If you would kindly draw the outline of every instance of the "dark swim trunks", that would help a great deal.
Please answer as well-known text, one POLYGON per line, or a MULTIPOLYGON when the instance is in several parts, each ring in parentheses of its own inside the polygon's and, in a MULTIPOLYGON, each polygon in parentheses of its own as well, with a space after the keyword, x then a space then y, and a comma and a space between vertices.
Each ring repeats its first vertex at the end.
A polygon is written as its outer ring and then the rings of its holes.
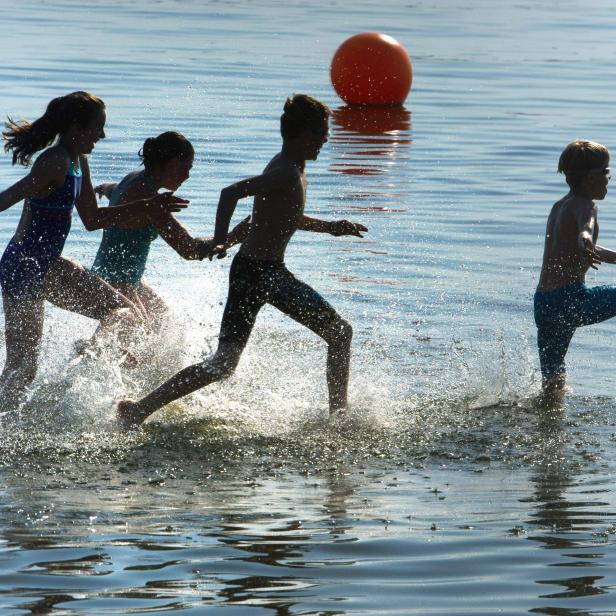
POLYGON ((565 373, 565 356, 574 333, 578 327, 598 323, 616 316, 616 287, 607 285, 589 288, 579 283, 548 291, 536 291, 534 298, 534 314, 537 327, 537 338, 542 375, 545 379, 565 373))
POLYGON ((247 258, 237 253, 230 268, 228 297, 223 316, 220 333, 220 341, 238 346, 244 347, 248 341, 258 313, 267 302, 320 336, 331 330, 332 325, 340 320, 334 308, 313 289, 305 283, 297 279, 286 267, 283 262, 275 262, 263 261, 247 258))

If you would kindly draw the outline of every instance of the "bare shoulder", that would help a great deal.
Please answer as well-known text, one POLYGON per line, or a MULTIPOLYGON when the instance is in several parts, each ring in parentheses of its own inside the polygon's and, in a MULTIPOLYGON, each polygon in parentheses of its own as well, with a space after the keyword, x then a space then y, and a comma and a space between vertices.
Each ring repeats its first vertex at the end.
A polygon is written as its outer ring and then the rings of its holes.
POLYGON ((64 177, 68 171, 70 161, 70 157, 63 147, 57 145, 45 149, 36 159, 32 168, 33 172, 56 174, 60 175, 64 177))
POLYGON ((590 199, 571 195, 566 203, 566 208, 572 213, 578 215, 589 215, 596 214, 598 209, 596 204, 590 199))
POLYGON ((302 178, 302 170, 297 165, 292 163, 280 155, 278 155, 272 159, 266 167, 263 174, 275 178, 278 182, 287 183, 295 183, 302 178))
POLYGON ((118 205, 145 198, 152 197, 155 193, 154 189, 145 181, 140 181, 137 177, 140 173, 138 170, 130 173, 121 180, 127 184, 127 185, 116 205, 118 205))

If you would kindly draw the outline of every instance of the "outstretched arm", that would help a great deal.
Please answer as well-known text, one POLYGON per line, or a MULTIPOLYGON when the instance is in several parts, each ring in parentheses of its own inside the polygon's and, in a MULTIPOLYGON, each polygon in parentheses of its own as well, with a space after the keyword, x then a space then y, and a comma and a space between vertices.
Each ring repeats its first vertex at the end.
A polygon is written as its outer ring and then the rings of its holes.
POLYGON ((83 178, 81 193, 77 205, 77 209, 86 229, 90 231, 129 221, 133 222, 143 220, 144 225, 150 221, 149 214, 156 212, 163 214, 179 211, 187 206, 188 201, 169 193, 158 194, 150 198, 140 199, 120 206, 108 207, 98 207, 90 176, 89 165, 86 157, 81 157, 81 165, 83 178))
POLYGON ((161 236, 179 255, 188 260, 193 260, 202 259, 215 253, 216 246, 211 238, 203 238, 193 237, 190 233, 172 214, 160 216, 151 217, 152 222, 161 236))
POLYGON ((329 233, 335 236, 351 235, 358 237, 363 237, 362 233, 368 231, 368 228, 358 223, 353 223, 346 220, 330 221, 309 217, 304 215, 300 223, 298 228, 302 230, 316 232, 329 233))
POLYGON ((192 236, 188 230, 172 215, 158 215, 150 217, 152 223, 156 228, 161 236, 179 255, 188 260, 199 260, 216 255, 220 258, 224 257, 228 248, 243 241, 248 234, 250 217, 246 218, 240 223, 228 234, 227 241, 224 245, 217 245, 212 238, 192 236))
POLYGON ((595 243, 594 248, 594 254, 600 262, 604 262, 610 264, 616 264, 616 251, 603 247, 595 243))

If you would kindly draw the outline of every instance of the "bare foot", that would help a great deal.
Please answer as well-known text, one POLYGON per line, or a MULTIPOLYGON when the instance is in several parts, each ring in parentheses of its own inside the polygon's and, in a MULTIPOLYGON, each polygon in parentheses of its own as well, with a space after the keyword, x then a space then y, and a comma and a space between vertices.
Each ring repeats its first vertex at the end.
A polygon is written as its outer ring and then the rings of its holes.
POLYGON ((116 414, 117 420, 122 430, 127 431, 136 430, 142 422, 139 416, 138 407, 137 403, 132 400, 123 400, 118 403, 116 414))
POLYGON ((539 405, 545 408, 555 408, 563 405, 566 397, 567 389, 564 375, 558 375, 549 379, 545 379, 542 384, 542 391, 539 397, 539 405))

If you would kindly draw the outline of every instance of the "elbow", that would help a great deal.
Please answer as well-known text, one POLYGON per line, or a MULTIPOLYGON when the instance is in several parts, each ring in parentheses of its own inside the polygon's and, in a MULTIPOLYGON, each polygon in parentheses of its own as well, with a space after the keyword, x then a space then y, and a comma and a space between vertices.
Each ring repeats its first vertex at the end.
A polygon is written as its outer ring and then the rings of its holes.
POLYGON ((235 198, 236 191, 235 189, 235 185, 231 185, 222 189, 220 195, 221 200, 227 200, 235 198))
POLYGON ((84 225, 84 226, 87 231, 93 231, 97 230, 101 228, 101 224, 97 224, 97 221, 91 220, 84 220, 82 221, 84 225))

